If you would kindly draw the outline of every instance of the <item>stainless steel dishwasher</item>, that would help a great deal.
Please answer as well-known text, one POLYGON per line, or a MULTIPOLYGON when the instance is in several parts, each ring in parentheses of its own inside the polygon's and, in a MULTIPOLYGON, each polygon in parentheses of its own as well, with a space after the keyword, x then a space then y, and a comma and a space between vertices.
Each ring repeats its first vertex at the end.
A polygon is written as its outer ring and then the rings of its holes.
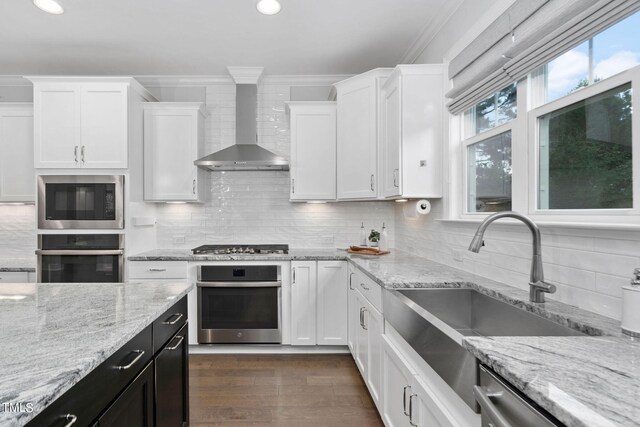
POLYGON ((554 427, 563 426, 559 422, 530 403, 508 384, 484 366, 480 365, 480 386, 474 386, 473 390, 476 400, 481 408, 481 427, 545 427, 550 426, 554 427))

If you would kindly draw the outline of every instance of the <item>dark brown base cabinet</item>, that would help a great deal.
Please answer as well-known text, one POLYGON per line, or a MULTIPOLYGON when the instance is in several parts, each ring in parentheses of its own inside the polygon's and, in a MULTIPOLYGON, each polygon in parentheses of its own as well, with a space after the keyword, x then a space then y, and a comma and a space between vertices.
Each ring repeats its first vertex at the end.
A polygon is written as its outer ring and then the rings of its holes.
POLYGON ((183 427, 188 425, 188 337, 187 304, 185 296, 146 328, 29 422, 27 427, 61 427, 65 426, 82 427, 183 427))

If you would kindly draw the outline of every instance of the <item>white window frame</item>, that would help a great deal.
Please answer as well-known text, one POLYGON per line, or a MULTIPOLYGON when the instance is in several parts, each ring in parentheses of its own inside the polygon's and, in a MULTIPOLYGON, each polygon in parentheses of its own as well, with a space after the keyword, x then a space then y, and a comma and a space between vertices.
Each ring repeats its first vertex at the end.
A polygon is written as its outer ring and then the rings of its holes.
POLYGON ((640 112, 640 65, 596 83, 592 84, 556 100, 530 110, 526 113, 528 125, 527 138, 529 164, 528 183, 529 204, 528 213, 532 218, 543 221, 576 223, 580 222, 610 224, 618 224, 622 222, 632 225, 640 225, 640 120, 638 116, 640 112), (539 171, 539 133, 538 121, 540 117, 615 88, 630 83, 632 90, 632 160, 633 208, 622 209, 538 209, 538 202, 539 194, 538 189, 540 180, 539 171))

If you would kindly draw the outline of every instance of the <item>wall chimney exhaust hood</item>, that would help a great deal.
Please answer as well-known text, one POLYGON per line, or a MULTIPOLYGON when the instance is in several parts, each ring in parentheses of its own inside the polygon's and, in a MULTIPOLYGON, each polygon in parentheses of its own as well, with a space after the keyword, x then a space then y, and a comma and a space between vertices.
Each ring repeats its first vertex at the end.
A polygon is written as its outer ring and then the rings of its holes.
POLYGON ((256 121, 257 101, 257 84, 263 72, 263 67, 227 67, 236 84, 236 144, 213 153, 195 161, 195 165, 203 169, 211 171, 268 170, 284 171, 289 170, 289 163, 287 159, 277 155, 257 144, 257 125, 256 121))

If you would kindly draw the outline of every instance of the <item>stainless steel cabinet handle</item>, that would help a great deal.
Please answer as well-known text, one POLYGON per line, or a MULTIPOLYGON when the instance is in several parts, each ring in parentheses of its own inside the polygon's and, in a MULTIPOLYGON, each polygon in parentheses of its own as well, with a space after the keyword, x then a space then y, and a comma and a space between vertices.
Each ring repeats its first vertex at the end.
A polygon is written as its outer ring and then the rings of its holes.
POLYGON ((365 314, 367 311, 367 309, 365 308, 363 308, 363 313, 362 317, 363 321, 362 326, 364 330, 368 330, 367 325, 366 327, 365 314))
POLYGON ((67 422, 64 426, 65 427, 69 427, 73 426, 76 422, 77 420, 77 416, 72 414, 67 414, 64 416, 64 420, 68 421, 67 422))
POLYGON ((178 338, 178 342, 173 346, 169 347, 168 345, 166 348, 168 350, 174 350, 178 348, 182 343, 184 339, 184 336, 178 336, 175 338, 178 338))
POLYGON ((76 145, 74 148, 74 153, 75 163, 78 164, 78 148, 80 148, 76 145))
POLYGON ((355 273, 351 272, 353 273, 350 273, 349 278, 349 287, 351 290, 355 290, 354 289, 352 286, 352 278, 355 273))
POLYGON ((81 160, 84 165, 85 163, 85 148, 84 144, 81 148, 81 160))
POLYGON ((411 390, 411 386, 408 385, 403 388, 403 411, 406 416, 409 416, 409 412, 407 412, 406 397, 406 395, 407 389, 411 390))
POLYGON ((417 394, 414 394, 409 397, 409 422, 411 426, 417 427, 417 423, 416 425, 413 421, 413 400, 411 400, 415 397, 417 397, 417 394))
POLYGON ((69 255, 121 255, 125 252, 121 249, 115 250, 45 250, 39 249, 35 251, 36 255, 41 255, 45 256, 50 255, 60 256, 69 255))
POLYGON ((292 280, 292 284, 295 284, 296 280, 296 268, 294 268, 296 267, 292 268, 292 275, 293 279, 292 280))
MULTIPOLYGON (((511 427, 511 425, 501 413, 500 413, 491 400, 491 399, 484 389, 479 386, 473 386, 473 393, 476 400, 484 412, 491 420, 495 427, 511 427)), ((499 397, 499 394, 495 394, 491 396, 492 397, 499 397)))
POLYGON ((196 192, 196 179, 194 179, 193 182, 193 186, 192 191, 195 196, 196 192))
POLYGON ((116 369, 121 370, 126 370, 130 368, 144 355, 145 351, 143 350, 134 350, 133 353, 137 353, 138 354, 129 364, 125 365, 120 365, 116 366, 116 369))
POLYGON ((292 179, 292 194, 295 194, 295 179, 292 179))
POLYGON ((364 284, 365 283, 361 283, 361 287, 366 290, 368 291, 371 289, 364 284))
POLYGON ((399 169, 394 169, 393 174, 393 183, 394 187, 398 188, 399 186, 398 182, 399 180, 399 169))
POLYGON ((183 314, 181 313, 174 313, 166 320, 162 322, 162 324, 169 325, 173 325, 177 323, 183 316, 183 314), (175 316, 176 316, 174 320, 173 321, 169 321, 167 320, 174 316, 175 316))
POLYGON ((168 269, 164 268, 149 268, 148 271, 153 272, 164 272, 168 269))
POLYGON ((371 173, 370 184, 371 191, 374 191, 374 175, 372 174, 371 173))
POLYGON ((364 330, 364 307, 361 307, 360 310, 360 325, 364 330))

